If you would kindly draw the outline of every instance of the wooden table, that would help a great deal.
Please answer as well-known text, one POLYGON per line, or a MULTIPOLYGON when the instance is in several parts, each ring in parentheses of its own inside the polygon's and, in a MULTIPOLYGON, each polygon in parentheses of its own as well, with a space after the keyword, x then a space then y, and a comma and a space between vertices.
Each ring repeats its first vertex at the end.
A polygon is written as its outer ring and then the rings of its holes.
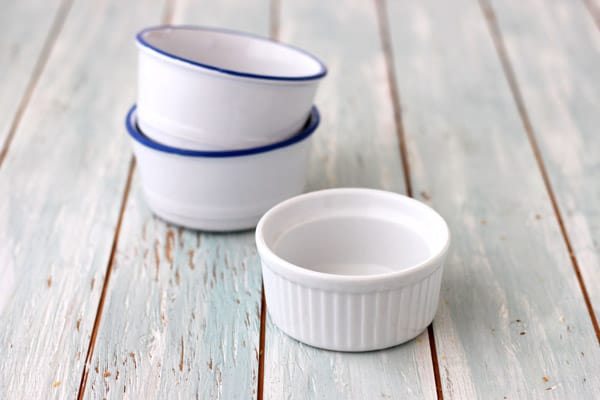
POLYGON ((600 397, 600 356, 598 320, 600 298, 600 0, 491 0, 355 1, 287 0, 221 1, 21 0, 2 2, 0 54, 0 399, 85 398, 316 399, 588 399, 600 397), (453 236, 437 315, 431 328, 409 343, 384 351, 359 354, 329 352, 307 347, 285 336, 270 322, 261 299, 261 274, 252 233, 206 234, 179 229, 153 217, 145 203, 122 120, 135 97, 136 53, 133 37, 139 28, 163 22, 219 25, 266 35, 304 47, 324 59, 330 71, 317 96, 323 119, 312 150, 308 190, 345 186, 381 188, 408 194, 432 205, 448 220, 453 236))

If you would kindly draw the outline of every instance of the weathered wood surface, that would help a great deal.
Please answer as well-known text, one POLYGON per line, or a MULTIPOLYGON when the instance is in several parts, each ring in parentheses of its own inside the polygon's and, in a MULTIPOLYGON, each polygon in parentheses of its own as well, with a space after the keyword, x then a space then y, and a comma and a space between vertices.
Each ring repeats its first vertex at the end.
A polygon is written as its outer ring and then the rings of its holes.
POLYGON ((234 234, 201 234, 173 227, 154 217, 146 207, 141 191, 141 183, 136 178, 125 212, 116 259, 113 265, 106 302, 85 389, 85 398, 127 398, 161 399, 175 396, 179 398, 248 399, 256 396, 258 369, 261 292, 260 270, 252 233, 234 234))
MULTIPOLYGON (((85 389, 85 397, 94 399, 127 397, 134 399, 196 398, 205 399, 248 399, 256 397, 258 385, 261 290, 260 266, 254 243, 253 232, 234 234, 205 234, 176 228, 154 217, 148 209, 143 198, 141 184, 136 174, 124 216, 99 331, 85 389)), ((173 22, 180 23, 221 26, 269 35, 269 1, 239 2, 189 2, 174 4, 173 22)), ((129 69, 134 70, 136 64, 130 64, 129 69)))
MULTIPOLYGON (((19 121, 0 173, 0 398, 73 398, 77 395, 90 342, 94 345, 82 395, 87 398, 254 398, 259 386, 261 288, 260 269, 252 232, 218 235, 181 230, 153 217, 145 204, 136 172, 126 197, 131 152, 123 126, 124 113, 135 98, 136 52, 132 37, 139 28, 170 18, 173 22, 230 27, 266 35, 270 32, 321 56, 331 70, 316 98, 324 120, 315 136, 308 190, 345 186, 366 186, 406 193, 390 89, 399 91, 414 196, 435 206, 450 222, 453 240, 434 328, 443 396, 447 399, 494 398, 595 398, 600 391, 600 350, 594 328, 534 151, 515 101, 520 98, 561 216, 593 308, 600 311, 600 254, 597 234, 600 230, 600 162, 599 115, 600 27, 596 1, 527 1, 473 0, 405 2, 258 0, 250 2, 178 0, 143 2, 69 0, 23 1, 4 3, 0 17, 5 29, 0 40, 0 153, 16 117, 19 121), (90 338, 117 230, 120 228, 96 339, 90 338), (379 4, 390 29, 393 54, 384 54, 376 10, 379 4), (492 34, 495 17, 499 28, 506 54, 499 53, 492 34), (516 84, 512 91, 500 58, 508 60, 516 84), (386 59, 392 66, 396 84, 393 88, 386 71, 386 59), (117 222, 125 198, 122 224, 117 222)), ((407 344, 386 351, 358 354, 320 351, 284 336, 267 318, 264 354, 264 398, 436 398, 432 356, 427 333, 407 344)))
POLYGON ((264 36, 269 36, 272 17, 271 12, 271 5, 269 0, 224 0, 216 2, 209 0, 174 0, 175 2, 172 19, 173 23, 180 23, 207 26, 222 27, 250 32, 264 36))
MULTIPOLYGON (((31 90, 47 57, 47 52, 52 46, 56 32, 60 27, 68 6, 68 2, 61 0, 52 0, 41 2, 34 0, 3 2, 0 14, 0 25, 3 29, 0 39, 0 85, 1 89, 0 94, 0 163, 1 163, 5 145, 10 132, 18 118, 19 112, 26 103, 31 90), (27 23, 15 23, 15 21, 27 21, 27 23)), ((0 297, 0 310, 2 302, 0 297)))
MULTIPOLYGON (((395 72, 401 99, 415 192, 439 210, 449 223, 453 238, 442 289, 440 309, 434 321, 435 337, 445 399, 487 398, 594 398, 600 392, 600 353, 594 330, 540 172, 505 77, 481 8, 475 0, 445 2, 431 1, 418 2, 390 1, 388 11, 393 43, 395 72)), ((532 13, 523 24, 530 30, 540 13, 532 13)), ((541 56, 531 48, 528 57, 541 56)), ((588 23, 574 19, 573 24, 588 23)), ((510 13, 521 12, 514 6, 510 13)))
POLYGON ((555 194, 575 256, 597 318, 600 317, 600 65, 600 31, 581 2, 561 1, 548 2, 538 1, 519 2, 515 1, 492 2, 521 94, 547 169, 550 182, 555 194))
MULTIPOLYGON (((322 113, 322 125, 316 133, 311 160, 308 190, 344 186, 362 186, 405 192, 405 186, 384 55, 378 30, 376 10, 374 2, 354 1, 332 2, 296 0, 281 1, 280 39, 303 47, 322 57, 329 69, 329 74, 320 87, 316 102, 322 113)), ((356 354, 322 351, 302 344, 288 337, 276 328, 269 320, 266 329, 264 372, 264 399, 343 399, 391 398, 414 399, 435 398, 435 385, 427 332, 414 341, 387 351, 356 354)))
MULTIPOLYGON (((135 55, 130 38, 140 26, 159 22, 162 6, 159 2, 99 1, 76 0, 71 8, 15 135, 0 172, 0 273, 4 282, 8 276, 11 283, 3 286, 4 307, 0 315, 0 398, 13 399, 54 398, 76 398, 116 225, 129 167, 130 149, 122 124, 124 113, 134 97, 135 55)), ((30 22, 13 19, 15 25, 30 26, 30 22)))

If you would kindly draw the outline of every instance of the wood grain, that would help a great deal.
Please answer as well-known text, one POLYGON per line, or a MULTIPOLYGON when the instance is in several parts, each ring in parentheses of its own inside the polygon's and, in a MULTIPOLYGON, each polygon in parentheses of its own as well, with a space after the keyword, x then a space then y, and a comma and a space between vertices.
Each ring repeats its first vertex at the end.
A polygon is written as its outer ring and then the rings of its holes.
POLYGON ((549 3, 535 1, 524 4, 509 1, 501 4, 494 2, 493 6, 511 64, 549 177, 572 248, 596 317, 600 316, 600 210, 600 140, 598 136, 600 100, 600 32, 580 2, 560 1, 549 3))
MULTIPOLYGON (((247 399, 256 397, 258 384, 258 369, 261 302, 261 282, 260 267, 252 232, 233 234, 207 234, 176 228, 154 217, 146 206, 142 193, 141 183, 136 172, 125 213, 95 349, 86 384, 85 398, 166 398, 247 399)), ((267 0, 250 2, 225 1, 219 2, 180 1, 174 5, 172 22, 229 27, 266 35, 269 31, 269 4, 267 0)))
POLYGON ((126 2, 114 0, 97 1, 75 0, 29 103, 0 172, 0 270, 10 283, 3 286, 4 308, 0 316, 0 398, 72 398, 76 396, 106 267, 129 166, 130 154, 126 136, 122 132, 123 115, 134 96, 134 74, 135 56, 131 40, 133 34, 140 26, 158 22, 162 7, 159 2, 126 2))
MULTIPOLYGON (((10 138, 13 134, 23 109, 28 101, 34 86, 47 58, 47 54, 54 42, 55 36, 60 29, 69 5, 68 1, 58 0, 52 0, 41 3, 35 0, 14 1, 2 2, 2 11, 0 15, 0 24, 3 28, 3 32, 0 36, 0 64, 2 71, 0 75, 0 128, 0 166, 4 157, 10 138), (28 23, 14 23, 14 21, 28 21, 28 23)), ((0 310, 2 302, 0 298, 0 310)))
POLYGON ((508 86, 481 9, 476 1, 465 0, 449 3, 430 0, 417 3, 394 1, 388 7, 394 53, 395 69, 402 106, 415 192, 438 209, 447 220, 454 235, 442 289, 441 306, 434 324, 444 399, 487 398, 593 398, 600 388, 600 381, 596 372, 600 366, 600 354, 591 322, 540 172, 508 86))
MULTIPOLYGON (((322 57, 329 69, 329 74, 320 87, 316 102, 322 113, 322 125, 316 133, 310 164, 309 190, 345 186, 356 186, 380 188, 404 193, 405 187, 384 56, 378 31, 375 3, 356 1, 331 2, 286 0, 281 2, 280 39, 300 46, 322 57)), ((417 340, 386 351, 357 354, 324 351, 306 346, 286 336, 268 320, 266 332, 264 398, 331 399, 396 398, 435 399, 435 384, 427 333, 422 334, 417 340)))
POLYGON ((137 174, 125 213, 101 324, 86 386, 85 398, 168 398, 177 393, 178 398, 243 399, 254 397, 257 386, 259 343, 261 283, 259 264, 251 232, 239 234, 202 234, 173 227, 154 217, 146 207, 137 174))

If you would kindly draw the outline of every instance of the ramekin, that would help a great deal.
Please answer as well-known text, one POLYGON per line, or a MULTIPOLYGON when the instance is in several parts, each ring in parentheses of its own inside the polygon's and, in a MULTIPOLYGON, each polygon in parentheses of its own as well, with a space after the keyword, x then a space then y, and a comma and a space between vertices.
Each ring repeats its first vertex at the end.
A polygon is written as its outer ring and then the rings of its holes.
POLYGON ((226 150, 251 148, 270 144, 292 137, 301 129, 309 115, 319 81, 326 75, 326 67, 315 57, 299 49, 257 36, 230 30, 191 26, 159 26, 145 29, 136 36, 139 53, 138 93, 138 123, 145 135, 156 141, 173 147, 197 150, 226 150))
POLYGON ((229 231, 253 228, 262 214, 276 203, 302 192, 305 185, 310 139, 320 120, 317 108, 313 107, 312 112, 303 129, 291 138, 266 146, 244 150, 216 152, 183 150, 163 145, 147 138, 137 126, 136 109, 134 105, 126 117, 126 127, 132 139, 133 148, 141 176, 146 199, 153 212, 165 220, 188 228, 211 231, 229 231))
POLYGON ((419 335, 433 320, 437 308, 444 264, 450 238, 449 230, 443 218, 429 206, 405 196, 379 190, 347 188, 318 191, 291 198, 275 206, 262 217, 256 229, 256 241, 262 264, 263 281, 268 311, 273 322, 286 334, 311 346, 338 351, 369 351, 398 345, 419 335))

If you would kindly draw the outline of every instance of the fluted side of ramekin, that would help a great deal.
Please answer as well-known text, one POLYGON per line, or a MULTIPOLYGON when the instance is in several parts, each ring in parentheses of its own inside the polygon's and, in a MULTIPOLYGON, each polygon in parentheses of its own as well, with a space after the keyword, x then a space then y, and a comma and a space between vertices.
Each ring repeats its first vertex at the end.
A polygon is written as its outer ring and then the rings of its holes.
POLYGON ((263 280, 268 311, 272 320, 282 331, 298 340, 319 348, 342 351, 367 351, 385 348, 400 344, 417 336, 431 323, 437 310, 443 270, 443 259, 431 274, 409 284, 391 289, 359 292, 346 292, 342 290, 325 290, 320 288, 308 287, 278 274, 264 262, 262 264, 263 280))

